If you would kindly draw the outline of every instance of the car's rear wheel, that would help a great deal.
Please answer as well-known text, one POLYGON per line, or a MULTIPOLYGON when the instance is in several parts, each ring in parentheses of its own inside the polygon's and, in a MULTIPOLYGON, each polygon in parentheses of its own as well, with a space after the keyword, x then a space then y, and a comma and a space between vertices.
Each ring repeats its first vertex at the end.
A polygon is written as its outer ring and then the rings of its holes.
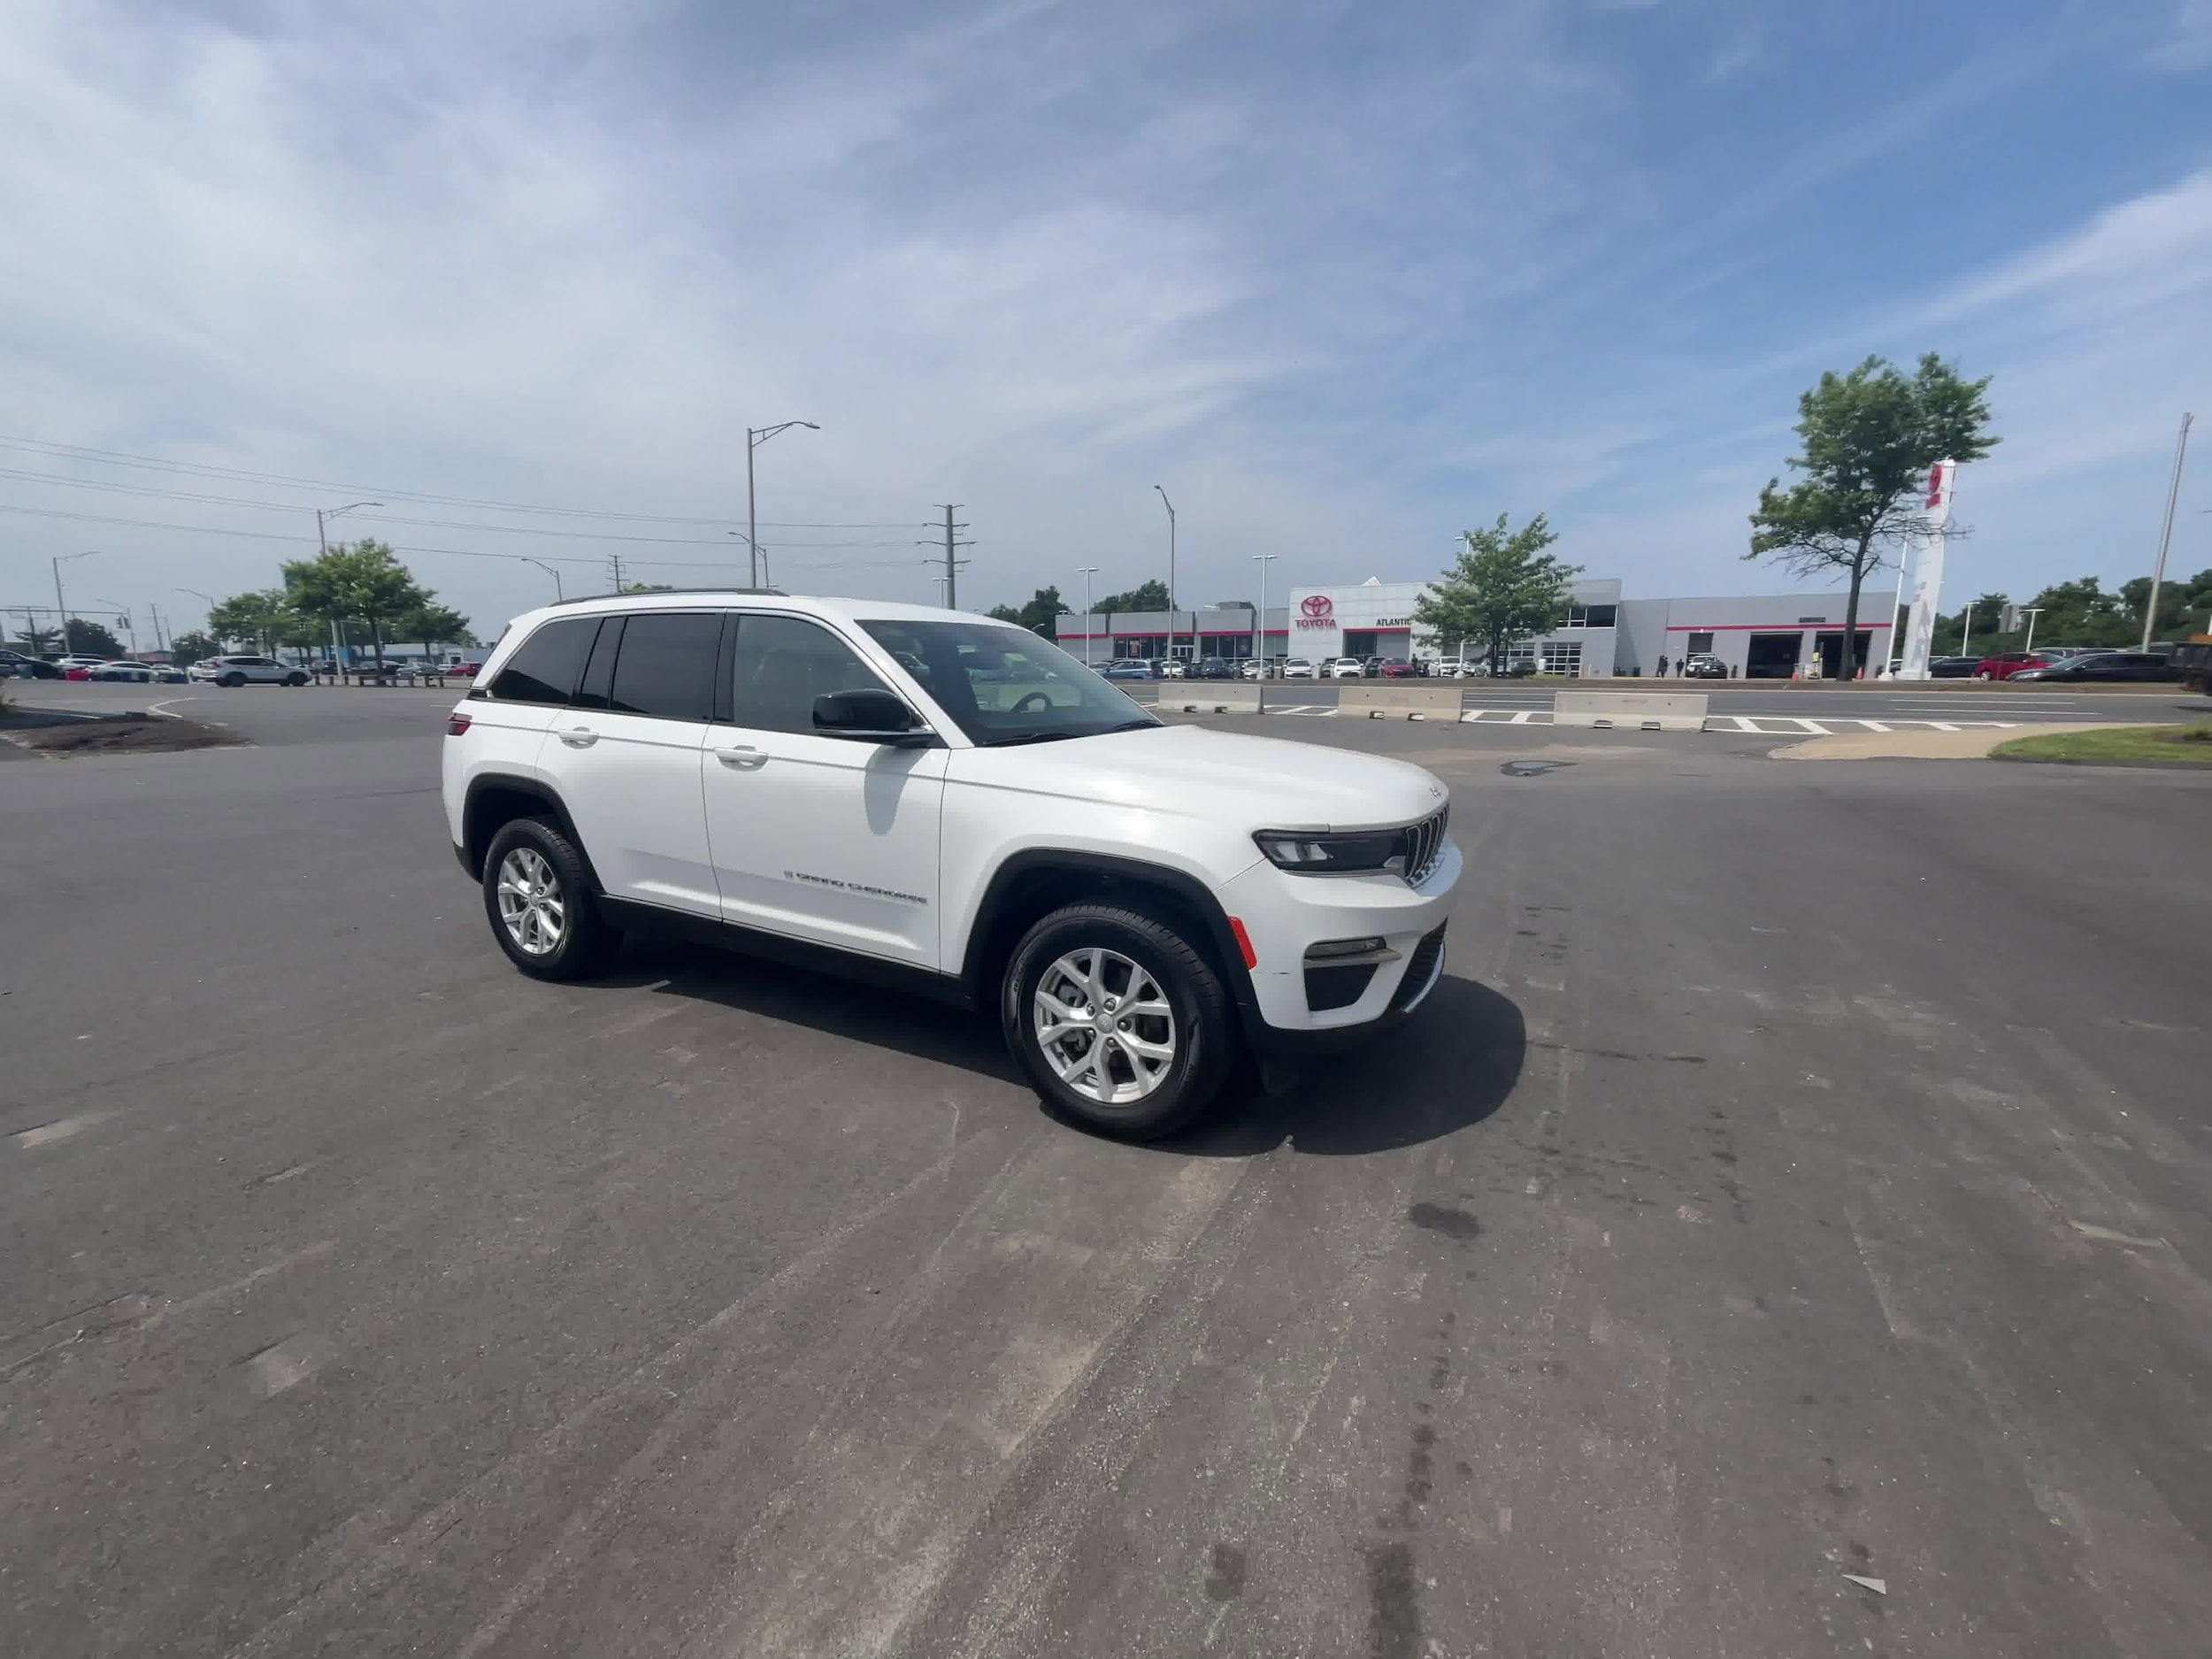
POLYGON ((1232 1065, 1233 1037, 1227 993, 1206 957, 1172 926, 1141 912, 1113 906, 1089 904, 1065 907, 1036 922, 1014 952, 1002 987, 1002 1021, 1010 1047, 1039 1094, 1059 1113, 1107 1134, 1135 1141, 1152 1140, 1181 1126, 1214 1101, 1232 1065))
POLYGON ((585 977, 600 967, 619 942, 619 934, 608 928, 599 915, 580 853, 555 825, 541 818, 517 818, 496 833, 486 855, 482 881, 485 905, 495 940, 518 970, 532 977, 556 981, 585 977))
POLYGON ((216 682, 219 686, 227 687, 242 687, 246 682, 245 675, 234 672, 219 676, 216 682))
POLYGON ((1977 671, 1973 677, 1978 680, 1986 681, 1993 680, 1993 674, 1988 671, 1977 671))
POLYGON ((288 686, 298 687, 307 685, 309 678, 306 673, 296 671, 286 677, 284 683, 288 686))

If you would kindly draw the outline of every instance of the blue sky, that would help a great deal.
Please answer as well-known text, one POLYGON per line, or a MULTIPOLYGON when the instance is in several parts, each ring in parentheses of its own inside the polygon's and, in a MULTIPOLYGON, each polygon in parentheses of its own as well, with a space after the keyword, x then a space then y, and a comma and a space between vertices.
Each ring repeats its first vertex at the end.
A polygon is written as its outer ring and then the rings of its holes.
MULTIPOLYGON (((930 598, 920 524, 949 499, 973 528, 963 602, 987 604, 1100 565, 1101 592, 1165 572, 1159 482, 1177 499, 1186 601, 1252 594, 1255 554, 1276 553, 1270 585, 1432 574, 1468 524, 1546 511, 1569 557, 1644 595, 1781 589, 1787 579, 1742 561, 1746 511, 1789 450, 1796 394, 1824 368, 1934 349, 1989 375, 2003 447, 1960 478, 1956 595, 2148 567, 2179 413, 2212 406, 2212 0, 1910 5, 1879 0, 1535 0, 1515 4, 198 4, 11 0, 0 36, 0 604, 50 600, 49 555, 97 549, 69 568, 72 594, 191 613, 181 589, 257 587, 313 541, 311 505, 395 491, 666 516, 632 523, 392 503, 348 521, 409 549, 419 574, 491 631, 551 584, 506 551, 588 562, 618 547, 649 578, 710 580, 743 515, 743 427, 799 416, 821 423, 762 449, 762 517, 786 586, 930 598), (80 446, 268 475, 244 480, 100 465, 46 446, 80 446)), ((2212 457, 2200 455, 2176 536, 2177 567, 2212 565, 2212 457)))

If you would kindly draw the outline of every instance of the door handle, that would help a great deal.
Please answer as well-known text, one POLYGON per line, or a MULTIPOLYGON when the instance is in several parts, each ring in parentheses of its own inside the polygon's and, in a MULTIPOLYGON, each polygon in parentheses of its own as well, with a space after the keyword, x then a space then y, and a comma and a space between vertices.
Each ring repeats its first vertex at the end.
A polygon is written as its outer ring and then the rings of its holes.
POLYGON ((717 749, 714 752, 718 759, 725 765, 734 769, 748 770, 757 769, 765 764, 765 758, 757 749, 749 746, 733 746, 717 749))
POLYGON ((572 748, 587 748, 598 741, 598 734, 588 726, 578 726, 557 733, 561 741, 572 748))

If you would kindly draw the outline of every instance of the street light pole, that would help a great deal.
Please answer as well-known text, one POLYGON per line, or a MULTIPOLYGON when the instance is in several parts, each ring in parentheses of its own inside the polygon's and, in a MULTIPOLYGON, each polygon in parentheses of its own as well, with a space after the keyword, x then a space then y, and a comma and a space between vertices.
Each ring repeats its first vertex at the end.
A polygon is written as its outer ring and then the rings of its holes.
POLYGON ((2182 419, 2170 484, 2170 490, 2147 609, 2140 649, 2147 653, 2151 647, 2155 623, 2156 611, 2168 551, 2188 435, 2193 421, 2193 414, 2185 412, 2182 419))
POLYGON ((57 601, 60 641, 58 655, 66 656, 71 652, 67 626, 68 618, 59 566, 61 563, 94 555, 98 550, 87 550, 69 555, 54 557, 51 561, 57 601))
POLYGON ((326 520, 362 507, 382 507, 384 503, 373 501, 362 501, 327 510, 319 508, 315 510, 318 521, 319 550, 326 554, 328 550, 326 531, 326 520))
POLYGON ((515 556, 524 562, 532 563, 553 577, 557 590, 557 603, 565 601, 561 575, 556 567, 541 560, 527 556, 515 556))
POLYGON ((1091 666, 1093 662, 1092 647, 1093 618, 1092 603, 1092 579, 1101 567, 1081 567, 1081 572, 1086 576, 1086 595, 1084 642, 1084 663, 1087 667, 1091 666))
POLYGON ((1964 610, 1960 654, 1962 657, 1969 656, 1968 642, 1970 639, 1971 623, 1974 603, 1970 601, 1964 610))
POLYGON ((1255 657, 1259 661, 1261 678, 1265 678, 1266 666, 1265 651, 1266 565, 1280 556, 1271 554, 1252 555, 1254 561, 1259 565, 1259 605, 1256 623, 1255 657))
POLYGON ((2023 612, 2028 616, 2029 621, 2023 652, 2032 653, 2032 641, 2036 619, 2047 607, 2021 607, 2023 612))
POLYGON ((1176 512, 1162 485, 1156 484, 1156 489, 1160 495, 1167 512, 1170 527, 1169 626, 1168 657, 1172 661, 1177 622, 1176 572, 1176 512))
POLYGON ((756 588, 761 586, 760 551, 757 541, 754 452, 759 446, 779 434, 795 426, 820 430, 816 423, 804 420, 788 420, 768 427, 747 429, 748 543, 751 561, 749 586, 756 588))

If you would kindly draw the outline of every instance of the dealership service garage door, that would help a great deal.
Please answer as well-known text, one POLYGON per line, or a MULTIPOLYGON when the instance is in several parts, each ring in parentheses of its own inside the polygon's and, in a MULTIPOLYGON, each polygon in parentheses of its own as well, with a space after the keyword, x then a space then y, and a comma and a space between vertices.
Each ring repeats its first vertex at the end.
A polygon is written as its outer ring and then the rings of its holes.
POLYGON ((1803 636, 1800 629, 1784 633, 1752 633, 1747 641, 1745 678, 1793 678, 1800 662, 1803 636))

